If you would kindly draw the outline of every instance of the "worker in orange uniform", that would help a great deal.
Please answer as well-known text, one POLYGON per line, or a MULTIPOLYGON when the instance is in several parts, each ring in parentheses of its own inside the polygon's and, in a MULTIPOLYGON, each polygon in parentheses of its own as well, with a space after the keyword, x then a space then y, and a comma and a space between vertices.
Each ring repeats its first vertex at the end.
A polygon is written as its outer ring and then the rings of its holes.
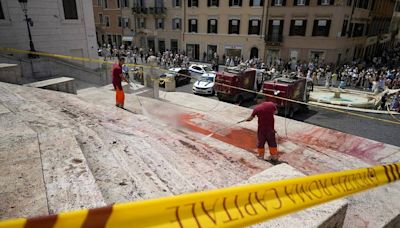
POLYGON ((124 76, 123 74, 122 67, 125 62, 125 59, 123 58, 119 58, 118 63, 113 65, 112 74, 112 81, 114 88, 116 92, 116 105, 117 107, 124 108, 124 104, 125 96, 122 85, 122 80, 128 82, 124 76))
POLYGON ((269 151, 271 156, 270 159, 272 162, 276 162, 278 159, 278 155, 277 144, 275 136, 274 121, 274 116, 277 112, 277 108, 273 102, 263 102, 255 107, 252 113, 245 121, 249 121, 253 120, 256 115, 258 118, 258 130, 257 135, 258 139, 257 146, 258 154, 261 159, 264 159, 265 151, 265 143, 267 142, 269 147, 269 151))

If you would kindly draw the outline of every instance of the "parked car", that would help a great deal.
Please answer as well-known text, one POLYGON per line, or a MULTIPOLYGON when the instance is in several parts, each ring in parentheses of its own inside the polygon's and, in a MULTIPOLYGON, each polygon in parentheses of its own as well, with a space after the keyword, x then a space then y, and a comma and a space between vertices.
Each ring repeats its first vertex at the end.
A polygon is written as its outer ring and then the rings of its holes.
POLYGON ((215 73, 206 73, 202 75, 200 79, 195 82, 192 89, 194 94, 195 94, 214 95, 215 93, 214 87, 215 83, 215 79, 216 75, 215 73))
POLYGON ((194 64, 192 64, 189 68, 190 73, 198 79, 200 79, 203 74, 208 73, 216 73, 212 68, 206 65, 194 64))
POLYGON ((191 74, 188 69, 184 68, 170 68, 167 72, 161 75, 160 76, 160 85, 163 86, 165 85, 165 79, 168 78, 174 78, 176 83, 176 86, 187 84, 190 84, 191 78, 191 74))

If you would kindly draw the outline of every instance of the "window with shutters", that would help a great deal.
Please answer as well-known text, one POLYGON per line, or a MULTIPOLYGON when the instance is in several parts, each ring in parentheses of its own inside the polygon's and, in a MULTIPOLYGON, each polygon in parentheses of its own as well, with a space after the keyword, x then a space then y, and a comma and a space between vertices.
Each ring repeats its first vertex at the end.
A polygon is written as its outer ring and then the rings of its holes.
POLYGON ((240 34, 240 20, 234 19, 230 20, 229 19, 229 24, 228 33, 231 34, 240 34))
POLYGON ((181 0, 175 0, 171 1, 173 2, 173 7, 180 7, 181 5, 181 0))
POLYGON ((242 0, 229 0, 229 5, 230 7, 235 6, 237 7, 242 6, 242 0))
POLYGON ((189 32, 196 33, 198 32, 197 25, 197 19, 189 19, 188 23, 189 29, 188 27, 189 31, 189 32))
POLYGON ((333 5, 334 3, 334 1, 330 0, 318 0, 318 5, 325 6, 333 5))
POLYGON ((118 8, 122 8, 121 7, 123 8, 125 7, 129 7, 128 4, 128 0, 117 0, 118 8))
POLYGON ((324 36, 328 37, 329 35, 331 20, 314 20, 313 34, 311 35, 316 36, 324 36))
POLYGON ((129 28, 129 18, 123 18, 123 24, 124 28, 129 28))
POLYGON ((269 20, 268 29, 268 33, 267 40, 273 42, 282 42, 283 36, 283 28, 284 20, 269 20))
POLYGON ((249 20, 249 27, 248 34, 250 35, 254 34, 255 35, 259 35, 260 33, 260 20, 258 19, 251 19, 253 20, 249 20))
POLYGON ((352 0, 347 0, 347 6, 351 6, 352 4, 352 0))
POLYGON ((297 6, 302 6, 306 5, 306 0, 294 0, 297 6))
POLYGON ((118 27, 122 27, 122 17, 118 16, 118 27))
POLYGON ((215 6, 213 7, 218 7, 219 5, 219 0, 208 0, 208 7, 215 6))
POLYGON ((306 32, 306 28, 307 20, 291 20, 291 23, 289 35, 292 36, 305 36, 306 32))
POLYGON ((188 0, 188 7, 198 7, 198 0, 188 0))
POLYGON ((259 6, 257 7, 262 6, 263 6, 263 0, 250 0, 250 6, 259 6))
POLYGON ((208 33, 212 33, 217 34, 218 32, 218 27, 217 29, 218 23, 219 22, 215 19, 209 19, 208 22, 208 33))
POLYGON ((76 0, 63 0, 62 3, 63 3, 64 15, 65 20, 76 20, 78 19, 78 15, 77 10, 76 0))
POLYGON ((164 29, 164 19, 160 18, 159 18, 157 19, 156 20, 156 27, 155 25, 156 29, 164 29))
POLYGON ((138 24, 138 27, 143 29, 146 28, 146 22, 145 18, 138 18, 138 22, 137 20, 138 24))
POLYGON ((347 32, 348 20, 344 20, 343 22, 341 34, 342 38, 344 36, 346 36, 347 32))
POLYGON ((354 26, 353 30, 353 34, 352 37, 359 37, 363 36, 364 32, 364 26, 366 25, 359 23, 355 23, 354 26))
POLYGON ((355 7, 359 8, 368 9, 369 4, 369 0, 359 0, 355 2, 355 7))
POLYGON ((104 16, 105 21, 105 25, 106 27, 110 27, 110 23, 109 16, 104 16))
POLYGON ((179 18, 174 18, 172 24, 172 29, 175 30, 181 30, 181 19, 179 18))
POLYGON ((99 22, 101 25, 105 25, 104 24, 103 14, 101 13, 99 13, 99 22))
POLYGON ((284 6, 285 4, 285 0, 272 0, 271 3, 272 6, 284 6))
POLYGON ((108 8, 108 0, 104 0, 104 8, 108 8))

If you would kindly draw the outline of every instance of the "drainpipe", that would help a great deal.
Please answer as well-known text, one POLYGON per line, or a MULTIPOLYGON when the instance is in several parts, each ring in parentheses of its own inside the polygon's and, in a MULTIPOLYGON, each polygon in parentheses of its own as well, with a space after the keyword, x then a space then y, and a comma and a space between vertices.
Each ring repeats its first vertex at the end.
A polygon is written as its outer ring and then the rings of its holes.
POLYGON ((267 35, 268 30, 267 30, 269 14, 270 2, 270 0, 266 0, 264 1, 263 14, 262 22, 260 23, 263 23, 264 19, 264 9, 265 11, 265 27, 263 24, 261 28, 264 27, 264 61, 268 60, 267 59, 267 52, 266 43, 267 35))
MULTIPOLYGON (((351 14, 349 20, 349 22, 346 29, 346 33, 347 33, 346 35, 348 35, 348 29, 349 29, 350 25, 352 22, 353 15, 355 10, 355 5, 356 7, 357 0, 354 0, 353 3, 351 14)), ((352 62, 355 56, 354 53, 355 55, 355 50, 354 50, 352 59, 351 60, 352 62)), ((353 23, 353 28, 352 28, 354 31, 354 25, 353 23)), ((353 45, 354 44, 354 40, 352 40, 353 45)), ((347 60, 347 56, 346 54, 346 58, 347 60)), ((351 37, 351 32, 350 35, 351 37)))
MULTIPOLYGON (((186 1, 180 1, 182 2, 183 12, 184 13, 182 23, 182 37, 181 52, 183 49, 183 43, 185 42, 185 38, 186 24, 186 1)), ((186 51, 185 49, 185 54, 187 54, 186 51)))

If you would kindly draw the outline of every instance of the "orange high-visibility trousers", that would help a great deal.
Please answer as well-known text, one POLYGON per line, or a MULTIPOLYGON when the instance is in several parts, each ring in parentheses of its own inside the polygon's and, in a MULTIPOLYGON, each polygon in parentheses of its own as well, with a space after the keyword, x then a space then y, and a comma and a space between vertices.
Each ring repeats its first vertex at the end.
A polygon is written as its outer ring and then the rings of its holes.
POLYGON ((119 106, 117 105, 122 106, 124 106, 124 101, 125 97, 123 89, 120 89, 116 88, 116 105, 119 106))

